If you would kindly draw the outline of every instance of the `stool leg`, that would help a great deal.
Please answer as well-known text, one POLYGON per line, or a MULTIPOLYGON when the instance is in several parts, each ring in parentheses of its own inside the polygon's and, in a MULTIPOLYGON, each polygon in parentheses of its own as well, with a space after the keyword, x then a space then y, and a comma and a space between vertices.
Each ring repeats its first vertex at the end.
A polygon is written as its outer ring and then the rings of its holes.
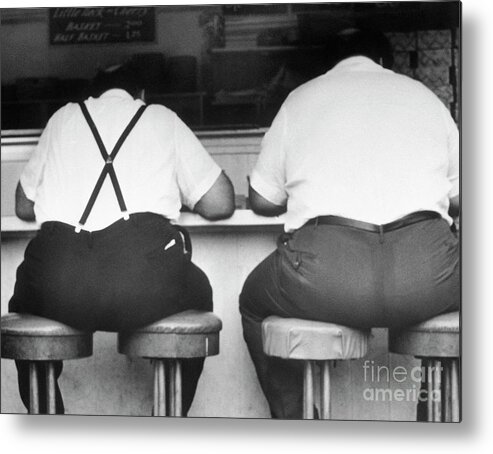
POLYGON ((432 364, 431 360, 423 359, 422 364, 427 375, 427 421, 429 422, 433 421, 433 403, 432 399, 433 391, 433 376, 431 366, 432 364))
POLYGON ((29 385, 30 393, 29 410, 29 414, 39 414, 39 390, 37 370, 37 364, 33 361, 29 363, 29 385))
POLYGON ((175 363, 173 360, 169 360, 168 363, 167 386, 167 392, 168 396, 167 405, 167 416, 175 416, 175 363))
POLYGON ((442 395, 442 400, 443 422, 451 422, 451 363, 449 359, 442 361, 443 366, 443 370, 442 395))
POLYGON ((158 375, 157 371, 156 360, 152 359, 151 358, 151 363, 153 367, 153 401, 152 416, 156 416, 158 415, 159 403, 159 394, 158 375))
POLYGON ((329 369, 330 361, 323 361, 321 368, 321 387, 320 391, 321 397, 321 419, 325 420, 330 419, 330 367, 329 369))
POLYGON ((451 413, 452 422, 459 422, 460 418, 460 406, 459 383, 459 359, 454 357, 451 361, 451 400, 452 404, 451 413))
POLYGON ((182 417, 182 371, 181 364, 180 360, 175 360, 175 370, 174 383, 175 381, 174 389, 175 393, 174 400, 174 416, 178 417, 182 417))
POLYGON ((166 392, 165 388, 166 374, 164 361, 160 359, 153 360, 154 364, 154 401, 153 416, 166 416, 166 392))
POLYGON ((433 422, 442 422, 441 407, 441 360, 432 360, 433 388, 433 422))
POLYGON ((47 414, 56 414, 56 407, 55 398, 56 394, 55 387, 55 369, 53 361, 46 361, 46 374, 47 408, 47 414))
POLYGON ((312 361, 306 360, 304 367, 304 384, 303 415, 303 419, 314 419, 314 402, 313 371, 313 365, 312 361))

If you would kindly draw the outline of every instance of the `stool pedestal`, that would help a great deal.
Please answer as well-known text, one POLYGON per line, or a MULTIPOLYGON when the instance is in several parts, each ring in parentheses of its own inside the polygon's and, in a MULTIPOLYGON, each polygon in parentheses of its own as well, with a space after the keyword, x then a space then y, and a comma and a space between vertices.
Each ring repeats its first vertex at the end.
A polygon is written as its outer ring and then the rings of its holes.
POLYGON ((171 316, 132 332, 119 333, 118 338, 118 351, 125 355, 150 359, 154 368, 154 395, 153 416, 182 416, 182 367, 181 359, 202 358, 219 354, 219 333, 222 328, 221 320, 211 312, 189 310, 171 316))
POLYGON ((389 350, 394 353, 412 355, 422 360, 422 366, 427 375, 427 420, 431 422, 460 422, 460 387, 459 383, 460 371, 460 323, 458 311, 438 316, 400 332, 390 332, 389 339, 389 350))
POLYGON ((91 356, 93 349, 93 337, 92 333, 83 332, 61 323, 48 319, 28 314, 11 313, 1 317, 1 356, 8 359, 29 361, 30 405, 29 414, 39 414, 39 390, 38 377, 40 373, 41 365, 43 365, 46 373, 47 399, 47 414, 55 414, 55 373, 54 362, 91 356))
POLYGON ((330 419, 330 361, 357 359, 364 357, 367 353, 369 332, 365 332, 339 325, 321 322, 272 316, 265 319, 262 325, 262 336, 264 353, 271 356, 287 359, 304 361, 303 408, 303 419, 314 419, 315 393, 318 387, 320 396, 320 419, 330 419), (320 383, 314 383, 315 367, 320 367, 320 383))

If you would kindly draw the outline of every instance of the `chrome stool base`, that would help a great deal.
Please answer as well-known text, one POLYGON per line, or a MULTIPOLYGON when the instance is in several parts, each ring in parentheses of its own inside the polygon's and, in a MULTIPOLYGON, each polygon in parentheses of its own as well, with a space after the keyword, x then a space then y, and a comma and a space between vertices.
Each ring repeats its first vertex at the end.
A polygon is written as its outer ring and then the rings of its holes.
POLYGON ((46 372, 47 414, 56 414, 55 391, 55 362, 71 359, 76 359, 91 356, 93 351, 93 337, 92 333, 83 332, 64 324, 49 319, 28 314, 10 313, 1 317, 1 356, 4 358, 29 362, 30 407, 29 414, 38 414, 40 409, 39 392, 39 382, 40 366, 44 365, 46 372))
POLYGON ((319 388, 320 400, 320 419, 330 419, 330 361, 358 359, 363 357, 367 354, 369 333, 343 326, 329 323, 299 319, 272 316, 265 319, 262 324, 262 336, 264 353, 270 356, 294 360, 303 360, 304 364, 303 397, 303 419, 314 419, 315 392, 319 388), (315 367, 320 367, 320 384, 314 382, 315 367))
POLYGON ((427 374, 427 422, 460 422, 460 327, 459 312, 453 312, 438 316, 400 332, 390 332, 389 339, 389 351, 394 353, 410 355, 422 360, 423 369, 427 374))
POLYGON ((170 416, 179 417, 183 416, 182 399, 182 360, 193 358, 202 358, 219 354, 219 332, 222 327, 221 320, 212 313, 193 310, 189 310, 171 316, 132 332, 118 334, 118 351, 125 355, 149 359, 154 366, 153 416, 170 416))

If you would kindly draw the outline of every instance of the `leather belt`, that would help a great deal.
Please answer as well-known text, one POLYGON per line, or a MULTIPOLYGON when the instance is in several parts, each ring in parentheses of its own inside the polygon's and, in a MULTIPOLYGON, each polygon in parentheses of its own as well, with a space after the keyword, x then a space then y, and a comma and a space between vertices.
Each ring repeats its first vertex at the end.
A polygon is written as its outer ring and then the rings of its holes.
POLYGON ((342 217, 329 215, 327 216, 319 216, 308 221, 305 225, 333 225, 350 227, 366 231, 377 233, 383 233, 395 230, 420 222, 441 217, 439 213, 432 211, 420 211, 412 213, 390 223, 379 225, 342 217))

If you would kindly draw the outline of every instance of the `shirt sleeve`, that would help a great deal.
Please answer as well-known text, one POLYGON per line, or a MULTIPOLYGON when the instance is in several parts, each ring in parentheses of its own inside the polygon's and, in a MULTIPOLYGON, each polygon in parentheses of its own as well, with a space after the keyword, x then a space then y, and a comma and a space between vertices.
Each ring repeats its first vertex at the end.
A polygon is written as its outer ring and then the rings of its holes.
POLYGON ((52 141, 53 141, 54 117, 52 117, 43 131, 40 137, 39 141, 30 158, 23 170, 20 177, 20 182, 27 198, 33 202, 35 202, 38 189, 43 180, 43 173, 49 150, 53 146, 52 141))
POLYGON ((448 148, 449 164, 447 176, 451 184, 451 188, 449 192, 449 198, 455 197, 459 194, 460 186, 459 175, 460 177, 460 141, 458 128, 447 109, 448 148))
POLYGON ((175 136, 176 164, 176 175, 182 203, 192 210, 196 204, 209 190, 213 185, 221 173, 221 169, 215 162, 190 129, 175 115, 175 125, 174 132, 175 136))
POLYGON ((285 167, 285 151, 284 147, 286 130, 286 116, 285 109, 282 107, 262 141, 260 154, 250 177, 250 185, 260 195, 270 202, 276 205, 284 205, 287 200, 287 193, 285 189, 286 176, 285 167))

